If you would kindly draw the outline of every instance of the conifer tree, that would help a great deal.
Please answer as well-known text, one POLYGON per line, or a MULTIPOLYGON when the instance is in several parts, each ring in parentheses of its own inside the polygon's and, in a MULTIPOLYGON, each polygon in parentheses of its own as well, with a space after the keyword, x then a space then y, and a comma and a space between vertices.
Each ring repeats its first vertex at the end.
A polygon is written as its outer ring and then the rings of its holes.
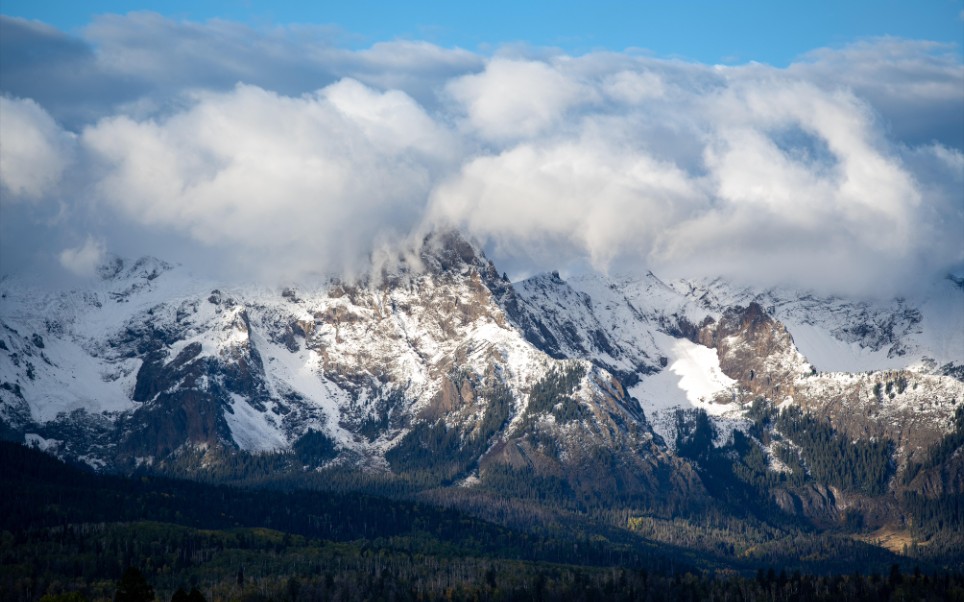
POLYGON ((149 602, 155 600, 155 594, 153 589, 147 581, 141 571, 134 567, 128 567, 122 576, 118 584, 118 588, 115 594, 114 602, 149 602))

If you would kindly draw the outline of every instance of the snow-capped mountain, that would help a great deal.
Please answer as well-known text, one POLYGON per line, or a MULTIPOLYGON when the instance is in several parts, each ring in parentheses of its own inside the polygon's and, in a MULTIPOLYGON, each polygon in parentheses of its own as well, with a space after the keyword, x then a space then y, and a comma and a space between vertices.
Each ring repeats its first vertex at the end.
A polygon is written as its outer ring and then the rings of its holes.
MULTIPOLYGON (((117 258, 101 268, 98 282, 82 290, 42 294, 10 278, 0 282, 0 419, 4 435, 107 470, 159 469, 203 475, 237 452, 286 457, 295 472, 360 467, 372 474, 399 475, 420 486, 469 487, 503 482, 507 474, 523 473, 565 482, 572 491, 653 500, 664 494, 699 500, 708 495, 699 477, 700 463, 676 448, 686 440, 684 413, 703 409, 720 433, 715 445, 734 443, 732 432, 755 433, 750 408, 760 398, 779 408, 797 407, 826 422, 852 441, 889 441, 895 470, 905 472, 955 428, 954 411, 964 400, 964 291, 954 280, 940 282, 917 298, 880 302, 825 298, 782 290, 754 291, 716 280, 664 282, 651 273, 637 279, 586 275, 566 280, 551 272, 512 285, 478 249, 453 232, 429 236, 417 251, 359 282, 330 281, 284 288, 232 287, 192 278, 182 269, 151 258, 129 264, 117 258)), ((796 449, 793 439, 752 434, 774 470, 788 470, 776 449, 796 449)))
POLYGON ((854 372, 907 368, 936 372, 941 368, 952 369, 964 362, 964 305, 961 299, 964 290, 959 279, 950 276, 934 282, 911 299, 899 298, 885 301, 853 300, 816 295, 811 293, 776 289, 757 291, 743 287, 734 287, 719 279, 706 281, 680 281, 674 287, 704 309, 718 313, 729 307, 757 303, 792 332, 796 346, 819 371, 854 372))
POLYGON ((460 457, 437 475, 442 482, 475 478, 480 468, 494 464, 554 466, 574 462, 599 447, 633 450, 635 480, 644 479, 653 465, 671 465, 684 481, 693 477, 656 443, 637 404, 609 371, 580 358, 565 359, 533 345, 525 334, 538 330, 538 321, 520 310, 513 289, 474 248, 455 235, 440 235, 424 244, 418 270, 401 265, 397 272, 359 283, 328 282, 314 289, 228 289, 190 280, 165 263, 146 258, 128 267, 119 260, 102 271, 103 280, 89 290, 43 296, 5 281, 3 295, 2 411, 6 433, 98 467, 119 468, 177 463, 186 452, 199 460, 194 470, 214 462, 221 451, 273 452, 309 447, 322 450, 312 464, 350 463, 384 471, 415 471, 440 462, 436 457, 419 460, 398 451, 409 448, 454 453, 460 457), (551 389, 540 406, 531 400, 538 387, 551 389), (552 440, 552 454, 547 454, 539 433, 552 440))
POLYGON ((927 433, 909 438, 925 448, 949 429, 955 405, 962 402, 959 370, 964 361, 964 291, 951 279, 937 283, 914 301, 900 299, 884 303, 816 297, 808 293, 774 290, 754 293, 751 289, 730 287, 722 281, 679 281, 667 285, 650 273, 640 279, 581 276, 565 282, 555 274, 538 276, 518 284, 517 289, 532 313, 541 316, 566 357, 582 357, 621 375, 659 432, 670 444, 674 437, 672 416, 677 408, 700 408, 728 423, 727 418, 740 420, 747 402, 757 396, 829 411, 834 405, 871 404, 873 417, 854 436, 875 436, 884 432, 900 440, 904 431, 926 424, 927 433))

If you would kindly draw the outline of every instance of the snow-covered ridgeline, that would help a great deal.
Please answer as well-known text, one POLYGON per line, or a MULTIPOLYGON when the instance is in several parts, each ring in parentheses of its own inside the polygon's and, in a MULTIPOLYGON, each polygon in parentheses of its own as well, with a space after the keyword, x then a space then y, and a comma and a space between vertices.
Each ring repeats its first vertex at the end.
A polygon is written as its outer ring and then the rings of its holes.
MULTIPOLYGON (((732 306, 758 302, 787 326, 794 343, 762 359, 764 368, 793 376, 788 399, 814 408, 859 402, 864 414, 926 430, 948 423, 962 385, 953 379, 924 374, 945 362, 964 363, 964 294, 950 283, 940 283, 920 299, 875 303, 733 288, 720 281, 663 283, 651 273, 635 279, 585 275, 566 281, 552 273, 514 285, 524 312, 542 329, 549 348, 539 348, 489 292, 478 257, 444 272, 408 273, 400 284, 375 283, 350 285, 334 282, 302 289, 232 288, 193 278, 157 260, 143 260, 126 269, 121 265, 84 290, 57 294, 41 293, 9 279, 0 283, 0 402, 0 417, 11 426, 66 420, 77 409, 113 421, 149 405, 161 395, 192 388, 218 397, 230 442, 252 452, 285 449, 309 430, 326 433, 340 450, 379 455, 397 443, 414 423, 433 413, 457 372, 480 384, 496 377, 511 389, 515 402, 506 437, 521 425, 531 386, 568 359, 593 363, 596 371, 575 394, 583 404, 597 404, 608 395, 598 386, 615 372, 638 401, 656 432, 672 445, 675 409, 704 409, 725 432, 743 423, 739 382, 723 373, 719 351, 694 342, 699 325, 719 321, 732 306), (208 363, 205 375, 185 374, 142 401, 133 401, 138 375, 150 355, 163 366, 180 360, 208 363), (854 374, 850 372, 909 367, 916 369, 914 381, 892 396, 883 373, 854 374), (256 379, 250 391, 227 382, 223 367, 256 379), (378 432, 366 431, 366 424, 380 424, 378 432)), ((481 420, 485 399, 452 408, 449 398, 443 418, 454 427, 481 420)), ((748 353, 746 343, 731 334, 716 345, 727 352, 748 353)))
POLYGON ((756 290, 746 287, 733 286, 721 279, 698 281, 679 280, 671 284, 676 291, 709 312, 719 312, 728 307, 758 303, 789 329, 797 347, 819 371, 842 372, 858 372, 904 368, 930 368, 948 363, 964 364, 964 289, 950 279, 938 280, 911 297, 886 300, 874 299, 848 299, 785 289, 756 290))

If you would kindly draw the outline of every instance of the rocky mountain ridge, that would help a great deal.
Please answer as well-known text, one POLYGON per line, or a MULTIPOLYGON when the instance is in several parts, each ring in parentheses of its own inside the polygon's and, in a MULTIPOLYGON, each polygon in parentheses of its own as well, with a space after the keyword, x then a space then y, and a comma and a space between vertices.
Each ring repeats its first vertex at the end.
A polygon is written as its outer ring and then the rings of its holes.
POLYGON ((312 287, 234 289, 192 279, 161 260, 111 261, 100 270, 101 279, 87 290, 43 295, 7 280, 0 284, 0 420, 5 438, 20 440, 104 470, 157 470, 201 476, 213 474, 228 456, 284 457, 291 476, 351 469, 403 480, 414 488, 502 489, 544 487, 578 499, 619 499, 634 506, 656 508, 667 498, 703 504, 714 495, 705 449, 696 453, 701 413, 709 417, 713 446, 735 457, 759 450, 767 460, 762 479, 794 471, 791 451, 800 459, 800 481, 771 486, 768 494, 785 512, 841 521, 847 504, 863 507, 865 515, 893 521, 897 496, 916 487, 939 495, 960 493, 959 459, 923 469, 931 450, 955 432, 954 411, 964 400, 964 383, 950 375, 964 362, 964 334, 952 333, 964 310, 964 291, 951 285, 916 304, 907 300, 878 304, 731 288, 721 281, 664 283, 651 273, 641 278, 574 277, 566 281, 557 272, 510 284, 476 247, 454 233, 437 233, 389 269, 357 283, 331 281, 312 287), (872 493, 849 493, 815 472, 806 447, 771 424, 762 430, 751 409, 758 399, 776 408, 797 408, 827 425, 831 435, 854 443, 887 441, 885 487, 872 493), (835 370, 884 360, 880 370, 835 370))

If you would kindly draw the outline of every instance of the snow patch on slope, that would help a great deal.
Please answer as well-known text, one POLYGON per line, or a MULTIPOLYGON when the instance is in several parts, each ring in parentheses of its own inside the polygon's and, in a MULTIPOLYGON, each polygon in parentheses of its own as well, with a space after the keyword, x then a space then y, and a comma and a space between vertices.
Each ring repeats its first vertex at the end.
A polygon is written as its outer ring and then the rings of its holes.
POLYGON ((862 346, 856 342, 846 342, 835 337, 823 327, 818 325, 787 320, 784 324, 792 335, 795 346, 817 370, 839 372, 858 372, 904 368, 909 360, 901 356, 889 357, 886 349, 875 350, 862 346))
POLYGON ((720 403, 716 400, 727 397, 727 392, 737 383, 722 372, 716 351, 685 339, 677 339, 661 333, 654 333, 654 338, 668 358, 668 366, 659 373, 645 377, 636 385, 630 388, 630 393, 639 400, 655 431, 668 442, 675 439, 674 415, 676 409, 700 409, 717 418, 737 418, 742 415, 742 407, 734 401, 720 403))
POLYGON ((25 397, 30 400, 42 400, 42 403, 31 403, 31 416, 37 422, 44 423, 54 419, 60 414, 83 410, 89 413, 115 413, 132 409, 139 404, 130 400, 137 361, 123 362, 124 366, 109 365, 89 355, 76 343, 48 337, 44 352, 50 363, 33 361, 37 374, 35 379, 21 381, 25 397))
POLYGON ((339 406, 348 405, 349 394, 323 377, 320 356, 314 350, 309 350, 293 353, 282 347, 269 343, 263 336, 255 335, 255 343, 265 356, 265 370, 273 396, 277 396, 282 387, 290 388, 320 410, 323 415, 323 431, 344 448, 354 448, 354 436, 338 424, 339 406))
POLYGON ((224 416, 231 432, 232 438, 242 450, 254 452, 265 452, 287 448, 287 441, 283 431, 279 427, 269 413, 259 411, 248 403, 246 399, 232 392, 230 410, 225 412, 224 416))

